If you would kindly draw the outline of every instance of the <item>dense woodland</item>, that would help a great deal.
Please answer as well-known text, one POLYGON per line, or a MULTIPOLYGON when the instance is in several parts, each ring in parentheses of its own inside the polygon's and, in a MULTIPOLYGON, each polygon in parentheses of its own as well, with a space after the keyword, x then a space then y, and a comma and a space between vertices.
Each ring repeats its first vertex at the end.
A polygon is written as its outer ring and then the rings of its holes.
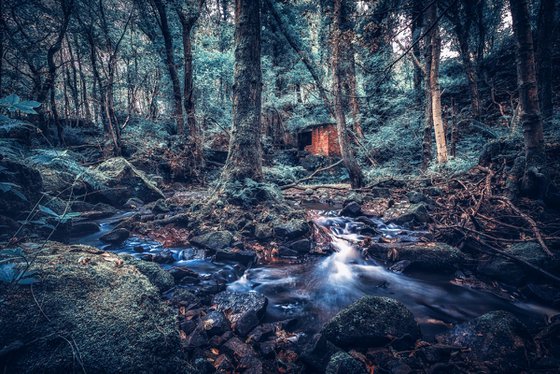
POLYGON ((560 0, 0 0, 0 369, 5 372, 372 373, 557 373, 560 365, 560 0))

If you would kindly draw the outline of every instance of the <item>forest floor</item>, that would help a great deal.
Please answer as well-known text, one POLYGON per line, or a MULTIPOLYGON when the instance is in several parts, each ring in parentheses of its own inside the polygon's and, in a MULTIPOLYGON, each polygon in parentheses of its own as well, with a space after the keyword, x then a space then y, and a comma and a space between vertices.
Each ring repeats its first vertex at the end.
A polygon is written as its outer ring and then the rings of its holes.
MULTIPOLYGON (((529 199, 510 200, 507 195, 508 169, 514 158, 498 147, 467 173, 450 178, 433 174, 410 179, 384 179, 358 190, 322 177, 283 190, 266 186, 265 200, 252 199, 260 185, 235 191, 238 205, 216 195, 215 187, 189 186, 152 171, 155 158, 101 158, 76 149, 72 152, 40 149, 23 144, 3 139, 4 155, 0 162, 4 185, 1 197, 2 251, 4 282, 16 268, 13 279, 1 288, 0 363, 8 371, 96 369, 119 370, 215 372, 431 372, 556 372, 560 366, 560 272, 560 212, 556 206, 529 199), (308 264, 325 263, 341 250, 340 237, 358 249, 361 257, 335 264, 356 270, 355 261, 370 267, 373 261, 391 274, 408 279, 421 271, 426 279, 435 274, 446 274, 445 283, 493 295, 507 303, 541 306, 528 323, 510 312, 492 311, 451 320, 429 318, 428 324, 446 327, 437 334, 420 332, 413 316, 404 305, 379 293, 348 306, 349 302, 339 304, 338 315, 311 329, 303 316, 272 318, 277 302, 259 292, 240 292, 244 280, 260 288, 252 270, 273 276, 275 268, 289 271, 308 264), (398 230, 400 234, 386 235, 387 230, 398 230), (100 249, 75 244, 94 244, 100 249)), ((549 149, 551 170, 560 170, 560 154, 556 146, 549 149)), ((457 293, 440 302, 452 304, 461 297, 457 293)))

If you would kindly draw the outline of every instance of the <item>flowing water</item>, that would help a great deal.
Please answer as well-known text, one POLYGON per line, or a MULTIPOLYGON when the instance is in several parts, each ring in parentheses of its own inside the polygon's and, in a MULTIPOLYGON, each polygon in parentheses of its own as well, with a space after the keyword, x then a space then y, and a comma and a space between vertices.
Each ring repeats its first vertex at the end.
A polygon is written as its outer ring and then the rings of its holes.
MULTIPOLYGON (((429 338, 447 329, 450 325, 474 318, 489 311, 501 309, 512 312, 529 325, 537 324, 559 312, 540 305, 518 301, 511 295, 509 299, 498 297, 491 293, 451 283, 453 277, 432 273, 421 273, 406 275, 394 272, 364 255, 358 243, 365 238, 359 234, 363 224, 346 217, 337 217, 331 212, 318 212, 313 224, 325 231, 335 252, 328 256, 311 256, 301 263, 259 265, 248 269, 241 273, 234 263, 217 263, 205 257, 203 251, 190 248, 163 248, 160 243, 132 237, 121 246, 108 248, 99 241, 99 237, 111 229, 119 217, 101 222, 101 232, 78 239, 77 242, 138 256, 153 254, 171 256, 173 261, 163 267, 186 267, 198 273, 203 281, 211 279, 219 273, 229 289, 240 292, 258 292, 269 298, 266 319, 271 321, 297 318, 299 325, 309 331, 316 331, 330 318, 344 307, 365 295, 388 296, 402 301, 414 314, 425 336, 429 338)), ((393 225, 385 225, 381 220, 371 220, 382 237, 396 241, 415 241, 422 233, 411 232, 393 225)))

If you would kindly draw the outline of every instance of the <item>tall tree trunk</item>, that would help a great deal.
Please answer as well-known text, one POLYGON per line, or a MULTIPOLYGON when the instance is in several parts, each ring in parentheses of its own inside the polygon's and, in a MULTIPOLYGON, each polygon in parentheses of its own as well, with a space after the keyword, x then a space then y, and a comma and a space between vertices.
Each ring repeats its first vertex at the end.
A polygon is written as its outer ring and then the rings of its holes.
POLYGON ((173 41, 168 21, 165 5, 163 0, 152 0, 159 17, 159 25, 164 39, 166 62, 169 74, 172 84, 174 103, 174 115, 178 133, 180 135, 184 135, 184 122, 182 106, 182 100, 181 87, 176 62, 175 64, 173 41))
MULTIPOLYGON (((429 72, 429 83, 431 99, 432 117, 435 135, 437 154, 437 159, 438 163, 446 163, 448 158, 447 153, 446 139, 442 116, 441 93, 439 82, 439 68, 441 49, 441 41, 439 25, 435 25, 430 32, 431 56, 431 64, 429 72)), ((429 25, 433 25, 437 20, 437 6, 434 2, 428 9, 429 25)))
POLYGON ((513 23, 513 28, 517 44, 517 72, 520 112, 520 120, 523 127, 526 161, 524 173, 521 186, 522 192, 530 196, 540 198, 544 197, 547 185, 546 163, 543 128, 540 112, 533 42, 527 0, 510 0, 510 5, 513 23))
POLYGON ((228 157, 222 173, 222 181, 226 182, 235 181, 243 181, 248 178, 258 181, 262 181, 262 153, 260 140, 261 134, 261 99, 262 83, 261 60, 261 0, 235 0, 235 57, 233 99, 233 125, 230 140, 228 157))
POLYGON ((557 7, 556 0, 541 0, 538 17, 537 40, 538 82, 539 96, 542 107, 542 115, 545 123, 549 121, 553 113, 552 90, 552 48, 554 37, 554 19, 557 7))
POLYGON ((191 35, 192 30, 195 23, 198 18, 200 10, 201 2, 199 3, 198 9, 188 14, 177 8, 177 12, 182 28, 182 35, 184 62, 184 89, 183 102, 187 117, 187 124, 189 132, 188 138, 189 150, 192 156, 188 166, 192 170, 193 174, 197 174, 203 162, 202 141, 200 137, 200 132, 196 122, 194 97, 193 66, 192 44, 191 35))
POLYGON ((334 3, 332 28, 331 33, 331 41, 332 47, 331 56, 333 80, 334 106, 334 114, 337 126, 338 138, 343 161, 348 171, 352 188, 361 188, 364 184, 364 180, 362 172, 357 162, 351 140, 350 134, 350 130, 347 124, 344 108, 343 92, 344 78, 343 59, 344 53, 343 48, 346 47, 341 44, 348 42, 343 40, 343 34, 342 25, 345 21, 344 17, 342 0, 335 0, 334 3))
MULTIPOLYGON (((416 58, 416 60, 420 60, 420 55, 421 53, 419 40, 422 34, 423 10, 422 0, 414 0, 413 4, 411 32, 413 47, 412 52, 416 58)), ((423 73, 421 67, 414 64, 414 70, 413 83, 416 101, 419 107, 422 105, 423 101, 422 82, 423 78, 423 73)))
POLYGON ((85 115, 86 121, 93 121, 93 119, 90 108, 89 103, 88 97, 86 77, 82 65, 82 57, 80 51, 80 45, 79 47, 77 36, 74 36, 74 43, 76 47, 75 52, 76 50, 76 58, 78 66, 78 72, 80 79, 81 92, 81 96, 82 104, 85 115))

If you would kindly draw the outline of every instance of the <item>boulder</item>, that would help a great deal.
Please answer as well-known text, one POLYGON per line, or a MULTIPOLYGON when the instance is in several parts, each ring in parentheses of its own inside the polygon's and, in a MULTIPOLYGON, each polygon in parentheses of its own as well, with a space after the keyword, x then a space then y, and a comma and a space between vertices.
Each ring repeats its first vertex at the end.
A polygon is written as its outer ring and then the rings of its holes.
POLYGON ((272 228, 268 225, 264 224, 257 224, 255 227, 254 236, 259 240, 265 240, 270 238, 273 236, 273 232, 272 228))
POLYGON ((110 244, 117 245, 122 243, 128 239, 130 235, 130 233, 127 229, 123 228, 117 228, 106 234, 102 235, 99 239, 104 242, 110 244))
MULTIPOLYGON (((480 263, 477 269, 479 272, 492 278, 503 282, 515 285, 519 285, 525 282, 532 274, 528 271, 526 267, 512 260, 502 257, 495 256, 484 262, 480 263)), ((535 242, 528 242, 524 243, 516 243, 506 250, 514 256, 526 261, 538 267, 544 268, 546 270, 554 272, 558 265, 558 261, 550 259, 539 244, 535 242)))
POLYGON ((325 372, 327 374, 340 374, 344 373, 361 374, 366 374, 368 373, 365 368, 364 365, 345 352, 336 352, 330 359, 325 372))
POLYGON ((182 372, 187 364, 181 360, 180 344, 175 321, 176 313, 162 301, 156 286, 133 265, 124 262, 119 256, 86 246, 65 246, 59 243, 49 242, 36 259, 32 269, 38 272, 33 289, 24 286, 0 288, 0 297, 3 301, 0 311, 0 340, 4 346, 19 341, 26 343, 20 349, 0 358, 0 366, 4 372, 46 372, 53 373, 74 372, 76 368, 76 353, 79 349, 80 371, 91 372, 182 372), (37 308, 34 298, 41 301, 41 308, 37 308), (45 315, 49 318, 48 324, 45 315))
POLYGON ((243 336, 249 333, 254 327, 258 325, 259 321, 264 315, 268 301, 266 297, 260 294, 254 292, 244 293, 229 291, 224 291, 214 296, 212 302, 218 311, 227 312, 226 315, 234 330, 243 336))
POLYGON ((112 205, 117 206, 122 206, 132 197, 138 198, 144 202, 151 202, 165 197, 155 184, 148 180, 144 173, 136 168, 125 159, 121 157, 108 159, 98 166, 95 171, 101 182, 109 188, 97 192, 101 197, 112 205))
POLYGON ((290 249, 294 250, 299 253, 302 254, 308 253, 311 249, 311 241, 308 239, 301 239, 299 240, 294 242, 289 245, 290 249))
POLYGON ((339 347, 373 347, 387 344, 396 338, 411 335, 413 342, 420 337, 420 330, 412 314, 403 304, 396 300, 387 297, 365 296, 340 312, 323 327, 322 334, 330 341, 339 347))
POLYGON ((444 243, 401 243, 383 244, 375 243, 368 248, 368 254, 378 259, 393 262, 399 262, 399 272, 419 270, 426 271, 438 271, 450 273, 455 271, 459 267, 465 263, 465 257, 460 250, 444 243))
POLYGON ((340 212, 341 217, 342 216, 353 217, 358 217, 362 215, 362 210, 360 205, 356 202, 352 201, 343 207, 343 208, 340 212))
POLYGON ((301 238, 309 232, 309 227, 308 223, 304 220, 294 219, 285 223, 279 224, 274 227, 274 235, 278 238, 286 240, 291 240, 301 238))
POLYGON ((41 197, 43 186, 42 178, 38 171, 18 162, 11 161, 3 158, 0 162, 0 211, 5 216, 18 219, 21 214, 25 218, 25 213, 30 210, 41 197))
POLYGON ((301 356, 303 362, 313 370, 319 372, 324 372, 330 361, 330 358, 335 354, 341 350, 330 342, 321 334, 315 334, 312 338, 306 345, 301 356))
POLYGON ((247 250, 239 250, 236 248, 232 249, 221 249, 216 251, 215 258, 216 261, 231 261, 239 263, 247 266, 255 262, 257 257, 255 252, 247 250))
POLYGON ((438 341, 448 344, 468 348, 463 354, 467 361, 475 363, 484 363, 490 372, 500 372, 507 373, 520 372, 528 367, 528 356, 531 349, 530 336, 525 326, 511 313, 503 311, 493 311, 466 323, 458 325, 444 335, 438 337, 438 341))
POLYGON ((430 219, 426 204, 424 203, 419 203, 415 204, 412 204, 404 210, 398 210, 394 208, 389 209, 385 214, 385 218, 388 223, 393 223, 399 225, 410 223, 414 223, 418 224, 427 223, 430 219))
POLYGON ((80 222, 72 222, 71 229, 71 235, 76 237, 83 236, 95 233, 100 231, 100 226, 96 222, 88 221, 82 221, 80 222))
POLYGON ((196 236, 190 239, 190 243, 196 246, 215 251, 225 248, 229 247, 233 241, 233 235, 228 231, 215 231, 196 236))

